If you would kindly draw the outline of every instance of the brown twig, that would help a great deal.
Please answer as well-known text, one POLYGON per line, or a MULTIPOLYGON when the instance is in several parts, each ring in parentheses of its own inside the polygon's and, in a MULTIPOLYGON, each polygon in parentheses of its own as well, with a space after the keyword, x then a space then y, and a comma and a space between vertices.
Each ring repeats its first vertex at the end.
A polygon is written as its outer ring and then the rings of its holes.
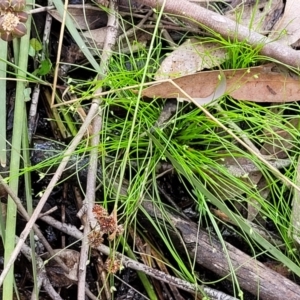
POLYGON ((137 30, 141 29, 142 27, 149 18, 153 13, 152 9, 151 11, 150 9, 148 12, 137 25, 133 27, 126 32, 119 36, 119 41, 123 40, 124 38, 128 38, 134 36, 137 30))
MULTIPOLYGON (((19 212, 25 219, 25 220, 29 221, 30 217, 23 205, 21 201, 16 195, 14 192, 5 181, 4 181, 2 176, 0 174, 0 185, 5 189, 7 193, 15 203, 19 212)), ((59 257, 56 256, 52 248, 42 233, 36 225, 33 225, 33 229, 35 233, 48 252, 54 257, 57 262, 62 268, 64 271, 69 272, 68 268, 59 257)))
MULTIPOLYGON (((166 29, 161 29, 161 33, 164 38, 167 42, 171 48, 175 49, 177 45, 172 38, 169 33, 166 29)), ((154 15, 155 23, 157 23, 158 19, 158 17, 156 14, 154 15)))
POLYGON ((197 23, 204 28, 206 27, 218 33, 227 38, 237 39, 240 41, 246 42, 253 47, 261 48, 260 53, 266 56, 270 57, 283 63, 297 68, 300 67, 300 52, 292 49, 291 47, 284 45, 279 42, 271 40, 260 34, 255 32, 244 26, 240 25, 224 16, 221 15, 197 5, 186 0, 180 0, 176 1, 172 0, 136 0, 140 3, 156 9, 164 7, 164 12, 180 16, 186 20, 193 21, 197 23))
MULTIPOLYGON (((159 270, 154 269, 136 261, 129 258, 124 255, 113 250, 113 254, 122 261, 122 265, 129 268, 145 273, 147 275, 157 279, 157 280, 161 281, 177 286, 179 289, 187 291, 191 293, 200 293, 201 288, 211 299, 237 300, 237 298, 229 296, 223 293, 210 288, 203 285, 196 285, 188 282, 179 278, 174 277, 159 270), (218 298, 214 297, 217 295, 218 298)), ((45 216, 40 219, 44 221, 48 224, 77 239, 82 239, 83 235, 75 226, 67 224, 63 224, 60 222, 49 216, 45 216)), ((112 251, 108 246, 102 244, 95 249, 106 255, 111 255, 112 251)))
MULTIPOLYGON (((26 245, 22 245, 21 250, 22 254, 30 261, 32 261, 32 255, 35 255, 35 258, 37 262, 38 272, 37 276, 38 278, 39 288, 42 284, 43 285, 45 290, 51 298, 51 299, 62 300, 62 299, 52 286, 46 273, 43 260, 37 255, 33 254, 31 250, 31 248, 26 245)), ((33 297, 30 299, 36 299, 34 291, 32 293, 33 297)), ((17 243, 20 239, 16 237, 16 238, 17 243)))

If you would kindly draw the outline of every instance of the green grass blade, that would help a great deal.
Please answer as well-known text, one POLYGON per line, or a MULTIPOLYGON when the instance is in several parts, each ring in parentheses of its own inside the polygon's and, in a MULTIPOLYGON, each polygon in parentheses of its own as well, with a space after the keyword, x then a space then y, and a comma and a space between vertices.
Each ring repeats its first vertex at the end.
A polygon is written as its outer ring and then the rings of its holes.
POLYGON ((6 166, 6 78, 6 73, 7 65, 6 61, 7 57, 7 42, 0 39, 0 50, 1 48, 0 57, 0 163, 2 166, 6 166))
MULTIPOLYGON (((205 188, 201 182, 196 177, 192 172, 188 172, 166 149, 163 154, 170 160, 172 164, 179 174, 181 174, 199 191, 214 205, 222 211, 250 237, 254 240, 264 249, 273 255, 277 260, 284 262, 286 266, 298 276, 300 276, 300 268, 292 261, 280 251, 270 243, 261 236, 261 235, 254 231, 252 227, 239 216, 231 211, 227 206, 223 203, 205 188)), ((153 135, 149 134, 149 135, 157 147, 161 149, 165 149, 160 143, 153 135)))
MULTIPOLYGON (((38 275, 37 264, 35 254, 35 244, 34 233, 32 230, 29 237, 30 239, 31 254, 32 252, 31 258, 32 256, 32 272, 33 276, 34 288, 33 290, 35 294, 36 299, 38 299, 39 289, 38 291, 38 286, 37 273, 38 275)), ((29 143, 28 139, 27 120, 27 115, 25 111, 24 116, 23 136, 22 139, 23 152, 24 164, 24 169, 26 170, 30 165, 29 143)), ((27 211, 30 216, 32 215, 33 209, 32 194, 31 173, 29 172, 25 172, 24 174, 25 186, 25 191, 27 207, 27 211)))
MULTIPOLYGON (((24 92, 26 88, 25 82, 21 81, 17 81, 15 106, 13 127, 12 146, 13 151, 11 152, 10 173, 10 188, 18 195, 19 179, 19 172, 21 149, 21 143, 23 131, 23 125, 25 106, 25 96, 24 92)), ((5 243, 5 251, 4 260, 6 265, 14 249, 15 243, 16 217, 17 213, 16 205, 12 199, 8 197, 5 243)), ((17 78, 22 78, 26 77, 27 65, 28 63, 29 35, 26 35, 20 39, 20 47, 22 50, 20 52, 17 78)), ((12 266, 4 282, 3 287, 3 300, 9 299, 13 299, 14 270, 12 266)), ((30 32, 31 18, 30 15, 26 24, 28 32, 30 32)))
MULTIPOLYGON (((100 70, 99 65, 87 47, 85 43, 79 34, 76 28, 74 23, 71 18, 69 14, 67 12, 66 17, 66 23, 65 21, 66 26, 74 40, 77 45, 78 45, 85 56, 90 63, 92 65, 96 72, 100 73, 100 70)), ((53 4, 54 4, 61 17, 63 17, 64 11, 64 6, 61 0, 53 0, 53 4)))

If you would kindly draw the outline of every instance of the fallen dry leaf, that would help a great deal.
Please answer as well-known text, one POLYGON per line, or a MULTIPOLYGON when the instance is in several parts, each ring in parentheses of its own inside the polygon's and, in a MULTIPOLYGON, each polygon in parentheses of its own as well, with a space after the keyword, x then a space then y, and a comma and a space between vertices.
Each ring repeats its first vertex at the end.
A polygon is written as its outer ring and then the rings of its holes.
MULTIPOLYGON (((102 26, 106 26, 108 17, 106 12, 97 7, 90 5, 84 4, 86 5, 68 5, 68 12, 73 20, 76 28, 82 30, 90 30, 102 27, 102 26)), ((56 9, 48 11, 52 17, 61 22, 62 18, 56 9)))
POLYGON ((288 102, 300 100, 300 82, 299 77, 285 69, 274 64, 269 64, 261 66, 243 69, 218 71, 207 71, 181 77, 176 79, 155 83, 151 86, 143 90, 142 95, 151 98, 155 97, 162 98, 187 98, 186 94, 193 98, 204 98, 209 95, 213 95, 220 84, 220 80, 221 76, 225 76, 226 80, 226 94, 231 96, 236 99, 241 100, 247 100, 257 102, 288 102), (172 83, 173 82, 185 92, 183 92, 172 83))
POLYGON ((291 149, 295 148, 296 136, 292 134, 299 127, 300 121, 300 117, 296 116, 285 122, 285 129, 278 127, 272 127, 272 131, 264 132, 263 138, 266 140, 259 152, 263 155, 271 155, 277 159, 283 159, 288 158, 289 154, 288 153, 291 149))
POLYGON ((284 14, 280 21, 274 26, 272 34, 270 36, 271 39, 276 39, 276 40, 288 45, 292 45, 299 46, 300 40, 300 14, 299 16, 300 8, 300 0, 287 0, 285 6, 284 14))
MULTIPOLYGON (((298 128, 299 118, 294 118, 287 122, 286 125, 287 131, 280 128, 273 127, 271 131, 269 130, 264 132, 265 137, 265 141, 260 150, 261 155, 271 155, 277 159, 284 159, 288 158, 288 151, 295 146, 295 138, 290 132, 287 128, 298 128)), ((257 189, 260 194, 262 199, 267 199, 270 192, 270 188, 266 179, 261 171, 257 171, 249 174, 248 179, 253 185, 253 186, 257 185, 257 189)), ((248 199, 248 214, 247 219, 252 222, 259 212, 261 206, 251 195, 248 199)))
POLYGON ((283 0, 261 0, 259 1, 249 1, 250 3, 242 5, 242 4, 238 5, 235 9, 226 12, 225 15, 229 18, 235 21, 239 24, 241 24, 252 29, 253 30, 262 34, 268 33, 277 22, 284 7, 283 0))
MULTIPOLYGON (((122 53, 134 53, 141 49, 146 47, 147 43, 151 40, 152 36, 149 32, 139 31, 133 35, 126 38, 126 40, 121 41, 115 45, 116 47, 112 47, 113 51, 117 47, 117 50, 122 53)), ((95 55, 99 55, 99 49, 103 49, 104 44, 107 33, 108 27, 106 26, 97 29, 85 31, 80 33, 81 37, 86 41, 86 44, 90 46, 90 51, 95 55)), ((122 30, 119 30, 117 34, 118 38, 122 34, 122 30)))
POLYGON ((40 258, 47 260, 47 262, 45 266, 47 274, 52 285, 56 287, 61 287, 68 286, 74 284, 78 281, 78 266, 79 262, 80 254, 79 252, 71 249, 56 249, 54 251, 58 257, 62 260, 69 269, 69 273, 65 273, 55 260, 51 258, 50 254, 48 252, 43 254, 40 258))
POLYGON ((81 33, 81 36, 85 38, 88 44, 92 46, 96 46, 97 49, 103 49, 104 44, 107 33, 107 26, 99 28, 93 30, 89 30, 81 33))
POLYGON ((214 67, 219 65, 225 61, 226 57, 226 51, 221 44, 212 42, 208 42, 202 41, 198 39, 193 38, 187 40, 172 52, 164 59, 155 75, 155 80, 160 80, 170 78, 175 78, 190 74, 193 74, 204 69, 211 69, 214 67))

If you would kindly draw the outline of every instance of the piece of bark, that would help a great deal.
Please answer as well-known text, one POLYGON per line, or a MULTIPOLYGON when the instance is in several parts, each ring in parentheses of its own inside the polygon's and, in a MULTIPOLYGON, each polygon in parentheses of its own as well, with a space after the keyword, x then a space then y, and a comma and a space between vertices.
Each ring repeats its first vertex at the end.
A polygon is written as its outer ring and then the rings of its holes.
POLYGON ((185 0, 180 0, 176 1, 172 0, 138 0, 139 3, 149 6, 155 9, 164 8, 164 12, 174 15, 180 16, 188 21, 193 20, 200 26, 209 28, 217 33, 221 34, 223 37, 235 39, 249 44, 254 48, 261 48, 260 53, 266 56, 271 57, 283 63, 296 67, 300 67, 300 52, 295 50, 290 47, 273 40, 271 40, 262 35, 250 30, 246 26, 239 25, 235 22, 219 14, 185 0))
POLYGON ((168 232, 177 248, 178 251, 184 251, 188 250, 189 254, 194 257, 197 263, 214 272, 222 277, 227 277, 228 281, 232 279, 231 274, 231 265, 241 288, 257 296, 262 300, 281 300, 283 299, 296 300, 300 299, 300 288, 298 285, 267 267, 255 259, 247 255, 230 244, 225 242, 227 253, 224 253, 223 246, 218 239, 202 230, 194 223, 186 220, 177 215, 175 216, 170 212, 164 211, 164 218, 162 215, 160 211, 153 206, 152 202, 144 200, 142 204, 148 213, 156 219, 163 218, 170 220, 177 232, 171 229, 168 232), (180 237, 178 234, 180 231, 180 237))

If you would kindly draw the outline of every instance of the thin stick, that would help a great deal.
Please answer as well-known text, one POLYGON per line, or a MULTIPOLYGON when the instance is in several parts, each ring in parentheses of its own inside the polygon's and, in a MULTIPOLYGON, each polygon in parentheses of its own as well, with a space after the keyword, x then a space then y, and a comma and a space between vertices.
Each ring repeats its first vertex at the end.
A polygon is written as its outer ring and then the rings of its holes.
POLYGON ((59 70, 60 66, 61 58, 62 47, 64 36, 66 19, 68 4, 68 0, 65 0, 64 7, 64 9, 62 19, 60 33, 59 38, 57 51, 56 58, 56 64, 54 72, 53 85, 53 87, 51 97, 51 108, 55 101, 56 89, 58 77, 59 70))
MULTIPOLYGON (((94 206, 95 200, 98 159, 98 149, 97 147, 100 141, 100 133, 102 126, 102 111, 98 112, 93 120, 92 138, 91 143, 92 148, 90 152, 90 161, 88 169, 86 194, 82 209, 79 213, 81 216, 85 210, 87 218, 87 221, 84 226, 84 233, 81 250, 80 257, 78 280, 78 291, 77 295, 78 299, 84 299, 85 295, 86 263, 88 259, 89 248, 88 239, 88 234, 91 228, 95 228, 97 226, 97 222, 92 211, 94 206)), ((100 66, 100 71, 97 77, 97 80, 103 80, 103 77, 108 73, 108 63, 112 53, 112 49, 116 42, 118 30, 118 7, 117 0, 110 0, 109 7, 108 21, 107 25, 108 29, 103 48, 100 66)), ((93 100, 100 106, 100 98, 98 97, 93 100)), ((95 92, 102 92, 102 88, 101 88, 95 92)))
MULTIPOLYGON (((196 293, 200 293, 201 289, 208 295, 211 296, 211 299, 237 300, 237 298, 229 296, 223 293, 210 288, 206 286, 202 285, 193 284, 179 278, 170 275, 163 272, 159 270, 154 269, 137 261, 131 259, 124 255, 111 249, 107 246, 102 244, 95 249, 106 255, 111 255, 113 250, 113 255, 114 255, 121 260, 123 266, 139 271, 143 272, 147 275, 156 279, 178 287, 180 289, 194 294, 196 293), (215 298, 217 293, 219 298, 215 298)), ((63 224, 60 222, 49 216, 45 216, 40 219, 46 222, 46 223, 79 240, 83 238, 83 234, 75 226, 68 224, 63 224)))
MULTIPOLYGON (((36 256, 37 265, 38 269, 38 275, 37 273, 38 278, 39 286, 43 285, 45 290, 52 299, 61 300, 63 300, 60 296, 55 290, 50 282, 50 281, 46 273, 43 260, 37 255, 34 253, 32 253, 30 246, 29 248, 26 244, 21 247, 21 250, 23 254, 28 260, 28 261, 32 261, 32 255, 36 256)), ((35 294, 33 291, 32 295, 31 299, 37 300, 36 299, 35 294)), ((18 242, 20 238, 16 237, 16 242, 18 242)))
MULTIPOLYGON (((30 220, 30 217, 23 205, 21 201, 10 187, 4 180, 2 176, 0 174, 0 183, 6 191, 7 193, 15 203, 20 214, 28 221, 30 220)), ((37 225, 33 225, 33 229, 35 233, 51 256, 53 256, 57 262, 62 268, 65 272, 69 273, 69 269, 59 257, 55 255, 55 254, 51 246, 46 239, 40 230, 37 225)))
MULTIPOLYGON (((31 143, 31 140, 35 130, 36 125, 37 111, 38 104, 40 93, 40 89, 41 83, 37 82, 34 88, 32 95, 31 102, 28 119, 28 129, 29 143, 31 143)), ((46 14, 45 23, 43 37, 43 47, 41 55, 42 62, 45 58, 45 51, 47 51, 50 38, 50 35, 52 23, 52 16, 48 13, 46 14)), ((52 1, 48 0, 48 4, 52 3, 52 1)))

